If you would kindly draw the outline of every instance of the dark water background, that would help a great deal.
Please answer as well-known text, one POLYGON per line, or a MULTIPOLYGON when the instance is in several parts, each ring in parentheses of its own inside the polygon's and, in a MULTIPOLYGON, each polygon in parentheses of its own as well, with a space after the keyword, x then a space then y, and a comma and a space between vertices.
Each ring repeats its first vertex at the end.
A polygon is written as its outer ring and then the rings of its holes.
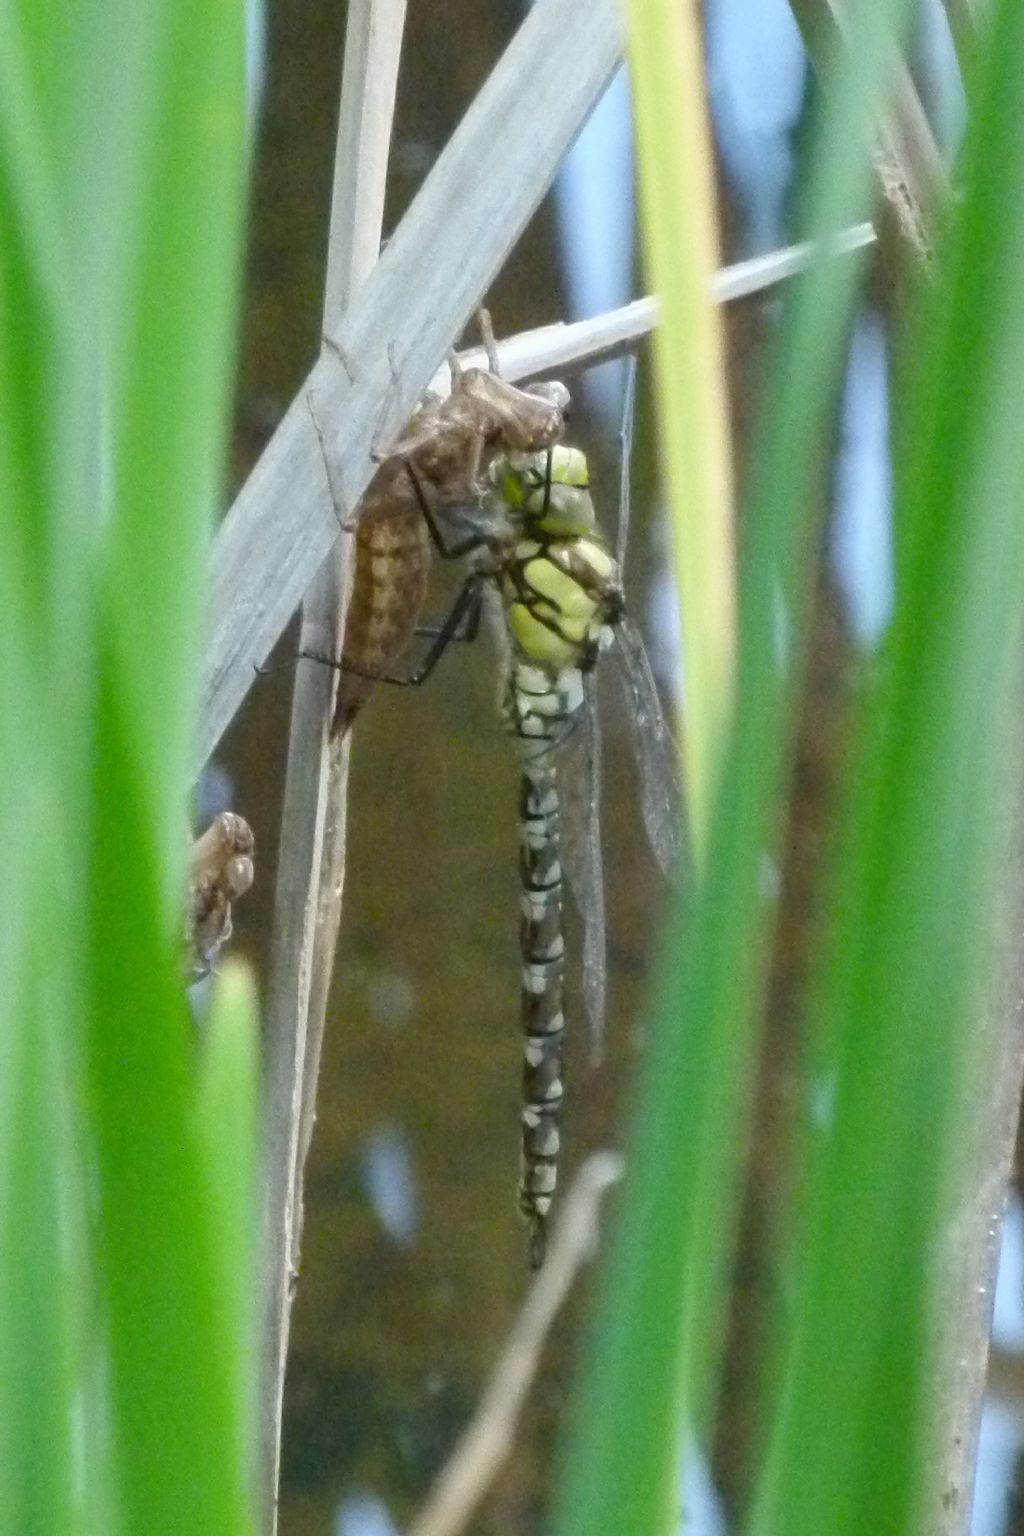
MULTIPOLYGON (((378 689, 357 728, 352 758, 345 912, 329 1009, 285 1407, 281 1529, 285 1536, 332 1533, 341 1501, 365 1495, 381 1500, 400 1527, 417 1506, 476 1401, 527 1284, 524 1233, 516 1214, 519 1082, 515 762, 496 719, 496 658, 486 639, 451 653, 425 689, 378 689)), ((239 482, 317 354, 344 12, 319 0, 277 0, 268 17, 267 64, 253 190, 234 466, 239 482)), ((570 1046, 563 1179, 590 1149, 615 1140, 619 1092, 638 1042, 637 1016, 662 892, 633 805, 625 715, 611 694, 606 739, 606 843, 610 978, 608 1054, 602 1069, 590 1072, 579 1027, 570 1046)), ((406 32, 386 227, 391 229, 514 29, 514 7, 412 2, 406 32)), ((284 673, 256 685, 218 754, 235 781, 235 805, 253 822, 259 855, 256 887, 237 914, 236 940, 265 981, 291 684, 284 673)), ((560 1322, 513 1458, 473 1530, 507 1533, 534 1529, 563 1407, 579 1300, 560 1322)), ((489 298, 499 335, 563 316, 551 212, 543 208, 489 298)), ((581 412, 572 430, 608 486, 598 508, 613 513, 617 489, 611 434, 581 412)), ((653 558, 645 536, 650 500, 638 462, 631 577, 639 583, 653 558)), ((372 1529, 349 1504, 346 1536, 372 1529)), ((431 607, 444 610, 443 579, 431 607)))

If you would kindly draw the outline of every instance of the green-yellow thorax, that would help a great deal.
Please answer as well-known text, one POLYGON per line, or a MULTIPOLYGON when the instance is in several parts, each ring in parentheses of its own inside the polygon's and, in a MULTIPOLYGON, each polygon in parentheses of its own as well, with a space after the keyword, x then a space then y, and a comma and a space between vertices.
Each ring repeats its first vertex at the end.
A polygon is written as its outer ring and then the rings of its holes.
POLYGON ((509 635, 520 657, 549 669, 575 667, 585 671, 594 663, 606 626, 618 617, 622 603, 617 566, 596 526, 594 507, 590 496, 586 458, 580 450, 559 445, 546 453, 509 455, 495 462, 491 471, 493 487, 516 537, 510 544, 500 570, 500 588, 509 635))
POLYGON ((580 450, 557 444, 549 452, 510 454, 496 460, 491 469, 492 484, 505 510, 515 522, 539 532, 567 535, 582 535, 594 530, 596 522, 594 508, 589 492, 589 477, 586 457, 580 450))

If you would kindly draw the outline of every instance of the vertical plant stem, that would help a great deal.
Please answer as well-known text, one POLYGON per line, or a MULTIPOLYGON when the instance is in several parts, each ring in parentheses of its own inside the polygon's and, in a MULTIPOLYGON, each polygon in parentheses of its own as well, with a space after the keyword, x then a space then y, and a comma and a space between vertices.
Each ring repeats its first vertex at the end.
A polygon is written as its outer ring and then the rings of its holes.
MULTIPOLYGON (((332 202, 331 229, 324 310, 325 335, 339 327, 350 301, 377 260, 381 238, 388 162, 399 64, 407 0, 363 0, 349 11, 332 202)), ((320 761, 321 781, 326 770, 326 798, 307 1013, 307 1036, 294 1197, 300 1220, 295 1229, 295 1262, 301 1223, 301 1182, 315 1119, 315 1101, 327 1003, 340 922, 345 868, 347 794, 350 735, 334 742, 320 761)), ((336 625, 331 653, 339 656, 351 580, 351 533, 341 532, 336 555, 326 561, 304 605, 302 648, 312 648, 332 620, 336 625)), ((332 714, 338 673, 329 673, 332 714)))
POLYGON ((998 913, 991 955, 976 1006, 969 1079, 964 1098, 969 1107, 962 1155, 954 1172, 948 1215, 943 1222, 935 1263, 935 1315, 941 1318, 933 1370, 928 1386, 926 1449, 930 1462, 923 1479, 925 1498, 918 1528, 923 1536, 966 1536, 970 1528, 979 1429, 986 1381, 994 1295, 1008 1183, 1016 1141, 1024 1066, 1024 1034, 1021 1030, 1024 984, 1021 939, 1024 926, 1024 749, 1020 727, 1021 670, 1009 693, 1015 707, 1005 725, 998 804, 999 845, 1003 852, 997 896, 998 913))
MULTIPOLYGON (((685 913, 680 904, 669 917, 651 1012, 651 1025, 632 1107, 627 1174, 597 1299, 593 1339, 564 1461, 554 1528, 563 1536, 664 1531, 677 1482, 682 1414, 696 1434, 713 1390, 723 1290, 732 1248, 735 1203, 758 1035, 759 999, 774 901, 765 887, 766 860, 776 857, 799 683, 806 653, 809 602, 820 527, 819 470, 827 445, 856 285, 850 264, 820 262, 795 285, 773 341, 747 499, 736 707, 715 804, 708 855, 685 913), (780 615, 784 616, 785 665, 780 665, 780 615)), ((846 225, 868 188, 864 125, 877 100, 882 61, 893 40, 892 19, 904 0, 857 9, 857 36, 821 115, 807 176, 807 234, 821 237, 846 225)))
POLYGON ((698 5, 668 0, 655 4, 632 0, 629 49, 634 97, 647 265, 663 309, 655 350, 662 442, 672 510, 685 668, 685 716, 684 751, 693 848, 699 864, 703 860, 714 788, 731 710, 735 661, 736 604, 731 455, 720 321, 708 288, 718 265, 717 217, 709 126, 706 114, 698 5))
POLYGON ((978 55, 978 33, 981 20, 982 0, 942 0, 959 64, 966 84, 973 73, 978 55))
MULTIPOLYGON (((326 1002, 341 903, 346 819, 347 749, 332 750, 330 730, 338 674, 327 667, 301 667, 296 671, 281 836, 267 1024, 264 1258, 266 1282, 265 1353, 260 1412, 260 1470, 267 1530, 275 1530, 283 1394, 292 1290, 301 1233, 302 1172, 310 1140, 326 1002)), ((335 165, 324 313, 324 332, 337 326, 353 295, 375 264, 380 246, 386 177, 406 0, 355 0, 349 5, 335 165)), ((339 657, 347 596, 350 536, 343 532, 316 577, 302 609, 301 648, 339 657)))
POLYGON ((1006 1129, 983 1131, 1001 1111, 991 1036, 977 1028, 979 978, 991 952, 994 882, 1006 855, 1000 801, 1017 749, 1008 750, 1007 722, 1018 718, 1024 547, 1019 509, 1024 485, 1024 447, 1016 409, 1024 356, 1024 305, 1018 257, 1024 235, 1024 124, 1017 105, 1024 58, 1024 12, 1014 0, 993 4, 993 33, 961 162, 963 190, 936 291, 923 311, 902 403, 906 418, 895 463, 896 601, 882 664, 866 677, 859 739, 849 757, 848 794, 839 819, 828 931, 809 1008, 808 1034, 819 1050, 816 1077, 830 1080, 828 1108, 808 1137, 806 1212, 793 1265, 791 1326, 754 1531, 814 1536, 824 1530, 939 1530, 923 1500, 952 1490, 924 1488, 922 1477, 948 1458, 935 1436, 961 1433, 940 1397, 965 1370, 960 1348, 976 1349, 977 1319, 949 1361, 947 1340, 968 1321, 960 1267, 948 1246, 977 1240, 970 1200, 949 1180, 980 1175, 992 1211, 991 1171, 1005 1155, 1006 1129))
MULTIPOLYGON (((876 171, 881 199, 877 221, 882 263, 895 287, 901 287, 900 277, 926 271, 933 258, 936 227, 949 206, 949 184, 942 158, 917 89, 903 59, 894 50, 890 66, 886 108, 872 127, 876 171)), ((812 66, 828 90, 829 78, 849 34, 848 5, 838 0, 792 0, 792 8, 812 66)))

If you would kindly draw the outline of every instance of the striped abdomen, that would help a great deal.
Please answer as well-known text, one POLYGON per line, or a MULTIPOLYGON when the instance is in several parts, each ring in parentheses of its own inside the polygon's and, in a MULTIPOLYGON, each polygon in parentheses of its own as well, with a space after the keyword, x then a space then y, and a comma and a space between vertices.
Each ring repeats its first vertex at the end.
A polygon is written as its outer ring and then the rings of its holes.
POLYGON ((522 960, 521 1021, 524 1034, 522 1153, 518 1198, 521 1211, 531 1225, 531 1260, 535 1267, 542 1261, 546 1220, 556 1184, 563 1093, 562 1072, 565 1026, 563 1006, 564 942, 562 927, 562 882, 558 838, 558 798, 556 772, 548 754, 525 762, 520 787, 520 869, 522 888, 520 943, 522 960))
POLYGON ((345 630, 343 656, 346 669, 340 673, 334 730, 344 732, 373 687, 373 678, 388 674, 411 641, 425 598, 432 557, 429 533, 410 480, 401 465, 378 495, 370 495, 357 529, 353 583, 345 630))
POLYGON ((519 802, 521 899, 520 945, 522 965, 521 1020, 524 1036, 522 1135, 519 1207, 531 1226, 531 1261, 536 1267, 543 1259, 546 1222, 556 1184, 563 1093, 562 1074, 564 1043, 564 937, 562 923, 562 874, 559 850, 559 804, 555 749, 576 724, 583 702, 582 676, 572 667, 555 673, 524 663, 514 663, 510 671, 504 705, 505 726, 518 740, 523 760, 519 802))

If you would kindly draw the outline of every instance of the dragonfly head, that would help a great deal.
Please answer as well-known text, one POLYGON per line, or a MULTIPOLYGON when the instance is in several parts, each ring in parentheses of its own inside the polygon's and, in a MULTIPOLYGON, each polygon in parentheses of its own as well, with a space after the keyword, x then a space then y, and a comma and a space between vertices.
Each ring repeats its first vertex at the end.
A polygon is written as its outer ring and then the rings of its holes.
POLYGON ((595 528, 595 514, 589 491, 589 478, 586 457, 580 450, 559 444, 543 452, 508 454, 494 461, 490 473, 493 490, 512 520, 552 534, 572 536, 590 533, 595 528))

